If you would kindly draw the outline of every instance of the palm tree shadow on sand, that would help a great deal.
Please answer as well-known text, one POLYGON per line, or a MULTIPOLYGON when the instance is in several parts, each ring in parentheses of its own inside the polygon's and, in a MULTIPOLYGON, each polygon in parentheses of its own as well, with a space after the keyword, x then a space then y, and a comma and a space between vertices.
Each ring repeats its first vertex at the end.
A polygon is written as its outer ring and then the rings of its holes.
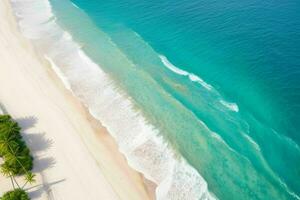
MULTIPOLYGON (((58 184, 65 181, 65 179, 62 179, 50 182, 47 182, 43 175, 43 171, 47 169, 52 168, 55 164, 55 159, 51 156, 40 158, 39 159, 38 154, 51 148, 54 142, 50 139, 46 138, 45 133, 28 133, 25 131, 33 127, 34 127, 38 120, 35 116, 30 116, 16 119, 19 125, 22 129, 21 133, 27 145, 31 150, 34 157, 34 167, 32 171, 34 173, 39 173, 42 180, 42 184, 35 185, 30 187, 30 186, 25 189, 28 192, 31 199, 39 199, 42 194, 46 192, 48 199, 54 199, 52 193, 51 186, 58 184)), ((0 114, 8 114, 8 113, 4 105, 0 101, 0 114)))
POLYGON ((40 175, 42 180, 42 184, 36 185, 35 186, 26 188, 32 200, 33 199, 39 199, 44 192, 47 192, 48 199, 52 199, 51 196, 52 196, 51 191, 51 186, 59 183, 65 181, 65 179, 55 181, 48 183, 43 174, 44 171, 51 168, 55 166, 55 159, 50 156, 44 157, 39 155, 45 155, 45 151, 49 150, 53 146, 53 141, 47 138, 45 133, 31 133, 26 131, 35 126, 38 121, 36 117, 32 116, 17 119, 16 120, 22 129, 22 135, 26 143, 32 152, 34 159, 34 166, 32 172, 40 175))
POLYGON ((26 191, 29 191, 29 196, 30 194, 31 199, 39 199, 44 192, 46 192, 48 199, 54 199, 54 198, 52 194, 51 186, 52 186, 65 181, 65 179, 59 179, 61 180, 53 181, 54 182, 40 184, 32 187, 27 188, 26 191))

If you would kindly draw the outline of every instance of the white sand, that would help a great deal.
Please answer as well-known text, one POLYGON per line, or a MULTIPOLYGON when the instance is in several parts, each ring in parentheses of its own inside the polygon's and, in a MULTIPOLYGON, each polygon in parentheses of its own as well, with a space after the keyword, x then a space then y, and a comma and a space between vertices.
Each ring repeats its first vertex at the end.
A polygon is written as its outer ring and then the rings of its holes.
MULTIPOLYGON (((103 127, 90 116, 76 98, 71 95, 69 91, 65 89, 56 75, 51 69, 46 61, 38 57, 32 46, 19 32, 14 18, 11 13, 11 9, 7 0, 0 0, 0 102, 4 107, 6 111, 19 121, 23 129, 23 135, 32 150, 34 158, 34 171, 37 175, 38 181, 33 188, 27 187, 32 199, 92 200, 126 199, 130 200, 139 199, 146 200, 150 198, 142 177, 128 166, 125 159, 118 151, 117 146, 111 137, 103 127)), ((9 180, 0 176, 0 195, 11 188, 9 180)))

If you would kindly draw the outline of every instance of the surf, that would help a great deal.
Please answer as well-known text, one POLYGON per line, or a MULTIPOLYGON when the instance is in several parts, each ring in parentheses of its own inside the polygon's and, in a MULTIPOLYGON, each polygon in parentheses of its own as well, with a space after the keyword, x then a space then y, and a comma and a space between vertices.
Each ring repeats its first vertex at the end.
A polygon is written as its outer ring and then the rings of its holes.
POLYGON ((198 76, 194 74, 190 73, 179 68, 178 68, 169 61, 166 56, 160 55, 159 56, 159 57, 164 65, 169 69, 175 73, 179 75, 186 76, 192 81, 198 83, 208 90, 212 90, 213 87, 207 83, 198 76))
POLYGON ((207 83, 202 79, 198 76, 194 74, 181 69, 177 67, 168 60, 166 56, 163 55, 159 55, 159 57, 166 68, 177 74, 182 76, 186 76, 193 82, 199 83, 202 86, 208 90, 218 94, 218 95, 220 99, 219 101, 223 106, 232 111, 237 112, 239 111, 238 105, 236 103, 232 103, 225 101, 217 91, 211 85, 207 83))
POLYGON ((39 51, 49 62, 66 87, 88 108, 89 112, 105 126, 118 143, 120 151, 124 154, 127 159, 130 166, 143 174, 148 179, 157 184, 156 195, 157 199, 185 199, 189 200, 198 199, 215 199, 212 194, 208 191, 207 184, 200 174, 192 167, 182 157, 176 158, 174 153, 159 134, 159 130, 149 123, 142 113, 135 109, 134 104, 124 91, 120 90, 109 76, 81 50, 80 46, 75 43, 71 35, 62 29, 55 21, 55 17, 52 12, 50 1, 44 0, 39 1, 31 0, 26 1, 20 0, 12 0, 12 6, 18 19, 20 28, 23 34, 32 41, 39 51))

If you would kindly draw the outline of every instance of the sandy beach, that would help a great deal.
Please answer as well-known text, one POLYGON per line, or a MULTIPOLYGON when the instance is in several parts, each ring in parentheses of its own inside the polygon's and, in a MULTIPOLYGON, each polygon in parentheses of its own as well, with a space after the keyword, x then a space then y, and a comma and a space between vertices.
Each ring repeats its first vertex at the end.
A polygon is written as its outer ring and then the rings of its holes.
MULTIPOLYGON (((18 29, 9 4, 8 0, 0 0, 0 102, 4 111, 12 115, 21 124, 23 135, 34 156, 34 171, 37 175, 37 183, 27 188, 32 199, 63 199, 90 200, 103 199, 107 200, 116 199, 140 199, 147 200, 151 195, 145 186, 143 177, 129 167, 124 157, 119 153, 118 148, 113 139, 102 125, 90 116, 83 105, 65 88, 60 80, 52 70, 47 61, 38 56, 30 42, 22 36, 18 29)), ((9 180, 0 176, 0 195, 11 188, 9 180)))

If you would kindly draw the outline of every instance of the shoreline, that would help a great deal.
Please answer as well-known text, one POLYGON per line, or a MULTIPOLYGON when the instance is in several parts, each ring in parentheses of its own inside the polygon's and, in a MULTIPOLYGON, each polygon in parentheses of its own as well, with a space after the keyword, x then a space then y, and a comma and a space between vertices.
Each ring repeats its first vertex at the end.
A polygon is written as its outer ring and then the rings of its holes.
MULTIPOLYGON (((37 157, 37 161, 46 155, 50 155, 54 158, 55 162, 50 168, 37 173, 39 182, 44 187, 47 182, 56 181, 51 179, 60 175, 69 177, 62 182, 52 186, 48 186, 46 190, 41 193, 44 199, 48 199, 49 195, 47 191, 51 191, 51 195, 55 200, 56 197, 72 197, 73 194, 76 199, 81 199, 88 192, 91 200, 101 197, 112 199, 150 199, 154 197, 153 186, 150 190, 146 188, 142 175, 130 168, 124 156, 118 151, 118 147, 116 143, 103 126, 89 114, 86 107, 64 87, 62 82, 52 69, 46 60, 37 55, 31 43, 26 39, 19 32, 8 1, 5 0, 0 2, 1 15, 0 36, 2 63, 0 77, 0 100, 7 110, 12 116, 17 118, 35 115, 36 121, 35 126, 25 130, 25 134, 29 131, 43 131, 45 136, 52 140, 54 144, 49 150, 42 150, 42 153, 33 150, 34 157, 37 157), (71 170, 78 173, 84 170, 92 171, 88 173, 92 179, 82 180, 84 176, 67 172, 68 167, 75 168, 71 170), (60 151, 64 151, 65 140, 70 146, 73 141, 75 145, 66 152, 62 152, 63 156, 59 155, 60 151), (77 149, 85 151, 75 153, 78 143, 80 147, 77 149), (68 161, 64 161, 65 167, 60 163, 66 157, 68 161), (78 158, 85 158, 86 155, 89 158, 83 161, 78 158), (30 108, 26 106, 31 103, 35 105, 30 108), (20 87, 26 87, 21 92, 20 87), (79 187, 85 184, 85 189, 79 187), (40 181, 44 176, 44 182, 40 181), (94 180, 98 178, 104 180, 94 180), (70 131, 68 134, 64 131, 70 131), (80 166, 74 166, 75 163, 80 166)), ((28 137, 26 141, 31 141, 28 137)), ((34 165, 42 164, 38 162, 34 165)), ((28 145, 32 147, 33 143, 28 145)))

